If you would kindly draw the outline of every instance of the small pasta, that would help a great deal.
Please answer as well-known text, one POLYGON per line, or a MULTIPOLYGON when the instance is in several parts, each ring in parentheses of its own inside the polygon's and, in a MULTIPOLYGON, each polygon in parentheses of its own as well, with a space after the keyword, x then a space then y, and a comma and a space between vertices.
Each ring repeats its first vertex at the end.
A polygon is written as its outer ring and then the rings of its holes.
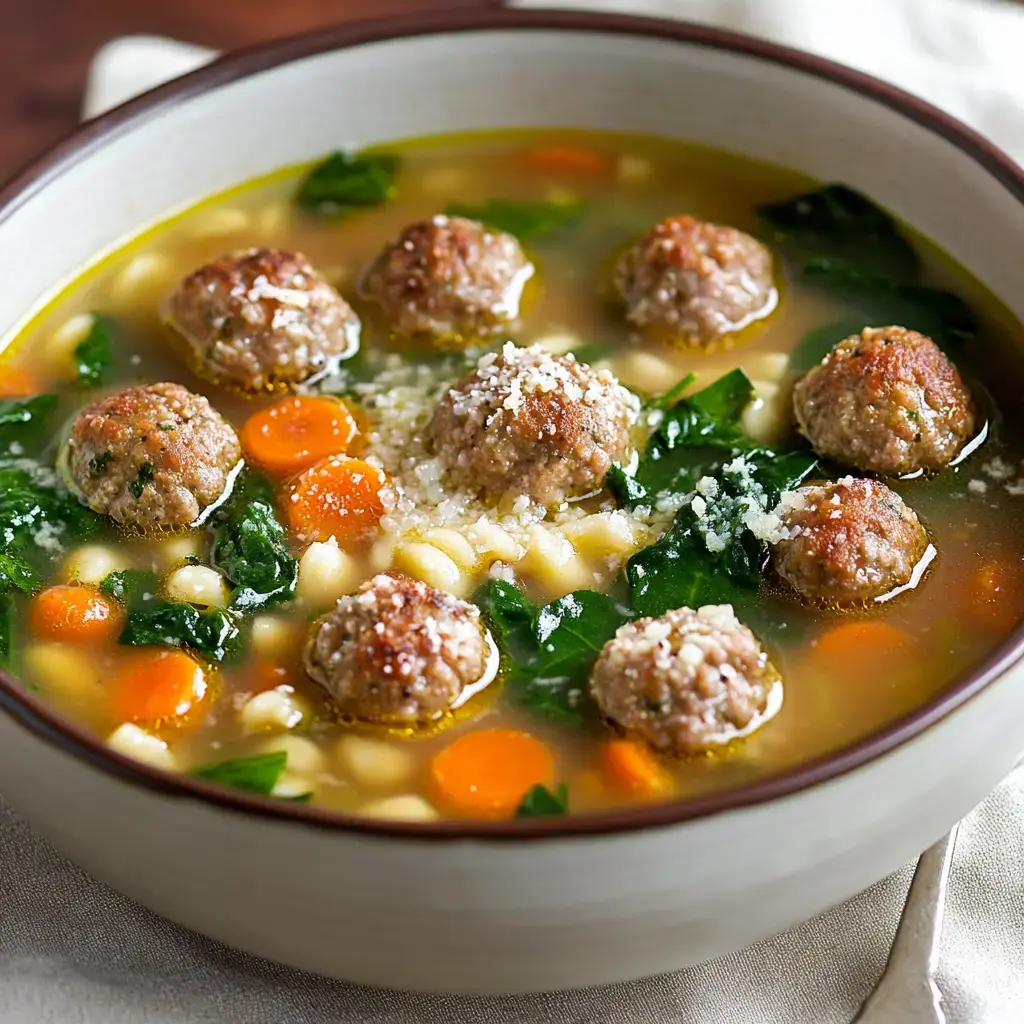
POLYGON ((622 182, 630 184, 635 184, 648 181, 654 173, 654 167, 650 160, 635 155, 625 154, 618 158, 616 167, 618 179, 622 182))
POLYGON ((71 317, 66 321, 50 336, 45 345, 44 355, 49 368, 55 373, 65 377, 74 375, 75 369, 74 353, 79 344, 88 336, 97 319, 90 313, 83 313, 71 317))
POLYGON ((578 336, 567 332, 545 335, 532 343, 552 355, 561 355, 572 351, 580 346, 580 340, 578 336))
POLYGON ((316 607, 325 607, 357 588, 365 576, 356 559, 339 548, 337 541, 332 538, 325 542, 315 542, 309 545, 299 560, 297 591, 299 597, 305 604, 316 607))
POLYGON ((196 532, 189 532, 168 538, 159 544, 159 558, 157 568, 170 568, 187 559, 199 557, 202 544, 202 536, 196 532))
POLYGON ((756 441, 767 444, 774 443, 784 438, 789 429, 790 419, 789 392, 775 383, 763 381, 754 381, 755 397, 742 414, 741 423, 745 432, 756 441))
POLYGON ((344 775, 359 784, 381 789, 393 789, 409 782, 415 775, 417 768, 415 754, 410 750, 376 738, 353 734, 342 735, 335 748, 339 765, 344 775))
POLYGON ((113 572, 131 567, 131 559, 116 549, 100 545, 87 545, 71 551, 63 564, 61 574, 63 580, 70 583, 78 583, 95 586, 113 572))
POLYGON ((295 640, 295 632, 293 623, 285 618, 268 615, 261 615, 253 619, 251 630, 251 641, 254 652, 261 656, 271 658, 286 654, 291 650, 295 640))
POLYGON ((637 350, 609 359, 607 363, 623 385, 642 394, 654 395, 664 393, 683 375, 673 364, 653 353, 637 350))
POLYGON ((156 253, 141 253, 130 260, 117 275, 111 285, 111 297, 117 304, 130 303, 139 303, 145 296, 163 292, 170 287, 173 268, 170 262, 166 257, 156 253))
POLYGON ((593 574, 576 552, 572 544, 561 531, 535 524, 529 529, 526 552, 515 566, 519 572, 530 577, 544 592, 550 600, 575 590, 591 586, 594 581, 593 574))
POLYGON ((479 557, 468 539, 456 530, 448 528, 439 528, 429 532, 425 538, 428 542, 438 548, 451 558, 463 569, 472 570, 476 569, 479 563, 479 557))
POLYGON ((309 795, 316 788, 313 780, 306 776, 301 774, 286 771, 281 774, 272 791, 271 795, 277 799, 290 800, 298 800, 309 795))
POLYGON ((310 739, 300 736, 287 734, 268 737, 255 748, 261 753, 285 752, 287 756, 286 769, 289 773, 312 777, 324 771, 327 764, 327 759, 320 747, 310 739))
POLYGON ((361 814, 385 820, 408 821, 435 821, 439 816, 437 812, 423 797, 412 794, 402 794, 366 804, 359 809, 361 814))
POLYGON ((253 733, 273 731, 287 731, 299 725, 306 718, 306 710, 303 704, 290 686, 280 686, 255 695, 248 700, 239 711, 239 719, 245 733, 253 733))
POLYGON ((165 595, 172 601, 194 604, 205 607, 225 607, 229 600, 230 594, 227 582, 221 574, 211 567, 200 565, 185 565, 173 571, 164 582, 165 595))
POLYGON ((31 645, 24 649, 21 656, 21 663, 26 676, 39 686, 41 690, 50 696, 72 700, 85 699, 103 699, 105 696, 98 672, 84 653, 71 647, 53 643, 31 645))
POLYGON ((133 723, 123 723, 107 738, 107 745, 117 753, 154 768, 171 771, 175 770, 178 766, 174 757, 165 741, 145 731, 133 723))
POLYGON ((396 550, 394 564, 396 569, 426 584, 459 596, 464 596, 470 588, 471 582, 468 577, 464 577, 457 563, 441 549, 431 544, 419 542, 401 544, 396 550))
POLYGON ((611 556, 630 556, 650 541, 650 529, 631 518, 627 512, 620 511, 594 513, 565 524, 563 530, 581 556, 590 559, 605 558, 611 556))
POLYGON ((512 563, 516 562, 523 556, 523 549, 507 531, 496 523, 483 519, 471 526, 467 532, 467 537, 478 553, 489 562, 495 560, 512 563))

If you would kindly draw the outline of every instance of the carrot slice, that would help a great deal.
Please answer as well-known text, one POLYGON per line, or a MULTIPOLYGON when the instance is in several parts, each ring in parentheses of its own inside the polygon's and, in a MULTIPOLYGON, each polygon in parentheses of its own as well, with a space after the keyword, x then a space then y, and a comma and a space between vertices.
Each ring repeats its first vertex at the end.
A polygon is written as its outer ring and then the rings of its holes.
POLYGON ((812 656, 816 667, 831 677, 856 679, 882 673, 888 679, 915 660, 917 645, 913 638, 901 629, 879 620, 867 619, 843 621, 829 628, 812 643, 812 656))
POLYGON ((243 426, 241 433, 242 448, 250 462, 270 472, 281 474, 298 473, 325 457, 345 453, 358 432, 357 422, 343 404, 330 398, 297 396, 283 400, 250 416, 243 426))
POLYGON ((565 145, 552 145, 527 149, 523 154, 523 163, 526 168, 534 172, 564 177, 589 178, 603 176, 608 170, 611 164, 605 154, 579 146, 565 145))
POLYGON ((35 635, 60 642, 76 644, 94 644, 113 638, 120 626, 120 611, 93 587, 58 585, 42 591, 33 598, 30 607, 30 623, 35 635))
POLYGON ((124 662, 114 681, 110 695, 112 711, 119 720, 152 725, 182 725, 196 721, 204 710, 209 688, 203 667, 189 655, 179 650, 152 648, 133 652, 124 662))
POLYGON ((431 784, 438 800, 453 813, 476 818, 501 818, 513 815, 524 795, 535 785, 552 786, 555 776, 555 759, 549 748, 539 740, 524 732, 506 729, 492 728, 465 733, 434 756, 430 768, 431 784))
POLYGON ((664 793, 668 787, 668 780, 656 757, 643 744, 627 739, 613 739, 602 748, 601 755, 602 768, 610 781, 619 791, 640 796, 656 796, 664 793))
POLYGON ((360 540, 373 531, 384 513, 384 494, 388 479, 380 469, 362 460, 337 456, 323 461, 309 469, 298 479, 287 503, 287 514, 292 531, 304 541, 327 540, 333 536, 339 543, 360 540))
POLYGON ((37 381, 28 371, 16 366, 1 366, 0 371, 0 397, 11 398, 27 397, 39 393, 40 389, 37 381))

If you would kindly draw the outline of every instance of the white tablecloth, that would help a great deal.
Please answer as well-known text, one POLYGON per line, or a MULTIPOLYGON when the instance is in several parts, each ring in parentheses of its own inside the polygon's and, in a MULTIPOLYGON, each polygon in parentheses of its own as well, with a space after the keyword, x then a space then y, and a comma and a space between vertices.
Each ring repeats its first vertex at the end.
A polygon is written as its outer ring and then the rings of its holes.
MULTIPOLYGON (((237 954, 161 920, 86 876, 49 847, 0 802, 0 1020, 5 1024, 307 1024, 675 1024, 846 1024, 883 967, 909 880, 909 867, 828 915, 736 955, 672 975, 605 989, 540 997, 489 999, 421 997, 361 989, 303 975, 237 954)), ((986 132, 1020 158, 1024 158, 1024 9, 974 0, 563 0, 563 5, 673 15, 736 27, 831 56, 920 93, 986 132)), ((972 815, 961 830, 953 868, 939 979, 950 1024, 1021 1024, 1024 1020, 1024 775, 1021 769, 972 815)), ((151 37, 111 43, 99 56, 85 101, 88 115, 208 59, 209 52, 151 37)))

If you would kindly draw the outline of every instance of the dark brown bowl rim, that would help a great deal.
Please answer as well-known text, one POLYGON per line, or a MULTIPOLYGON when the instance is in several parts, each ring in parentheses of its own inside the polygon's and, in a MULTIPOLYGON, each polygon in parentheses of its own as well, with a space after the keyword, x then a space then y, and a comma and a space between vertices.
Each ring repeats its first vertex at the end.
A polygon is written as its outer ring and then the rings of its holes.
MULTIPOLYGON (((80 127, 0 187, 0 225, 28 198, 44 188, 84 154, 159 114, 166 106, 281 64, 326 52, 394 39, 485 30, 527 30, 576 31, 656 38, 741 54, 796 70, 830 82, 894 110, 956 145, 1024 203, 1024 171, 988 140, 935 107, 882 81, 813 55, 732 32, 684 22, 619 15, 566 11, 514 11, 498 9, 431 13, 344 24, 238 51, 143 95, 80 127)), ((792 795, 861 767, 909 741, 962 706, 1024 657, 1024 628, 1018 626, 979 667, 962 676, 935 700, 853 745, 751 785, 686 801, 565 817, 479 823, 458 821, 419 824, 366 819, 223 789, 187 775, 172 774, 153 769, 113 752, 100 740, 53 711, 7 673, 0 672, 0 708, 35 735, 103 771, 164 796, 194 799, 262 818, 371 836, 424 840, 513 840, 582 837, 675 825, 792 795)))

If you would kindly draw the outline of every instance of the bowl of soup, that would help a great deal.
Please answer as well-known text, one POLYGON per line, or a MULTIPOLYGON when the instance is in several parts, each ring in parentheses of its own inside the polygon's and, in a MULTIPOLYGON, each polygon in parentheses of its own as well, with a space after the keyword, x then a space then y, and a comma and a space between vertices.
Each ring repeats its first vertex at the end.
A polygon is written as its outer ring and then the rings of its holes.
POLYGON ((851 897, 922 850, 990 791, 1020 754, 1024 596, 1024 330, 1016 269, 1024 258, 1024 177, 1014 164, 964 127, 895 89, 813 57, 707 28, 618 17, 498 12, 350 26, 231 56, 88 124, 8 185, 0 198, 0 254, 10 270, 0 300, 0 787, 19 812, 85 869, 165 916, 252 953, 350 981, 415 989, 490 992, 555 989, 652 975, 743 947, 851 897))

